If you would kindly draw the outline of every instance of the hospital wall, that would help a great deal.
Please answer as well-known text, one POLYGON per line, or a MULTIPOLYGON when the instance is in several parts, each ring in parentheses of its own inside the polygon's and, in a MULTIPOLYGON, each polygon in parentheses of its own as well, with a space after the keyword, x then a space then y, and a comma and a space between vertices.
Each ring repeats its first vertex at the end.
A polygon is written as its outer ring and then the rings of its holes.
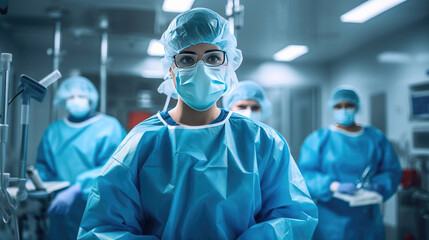
POLYGON ((244 59, 242 64, 237 71, 237 73, 239 80, 251 80, 257 82, 266 88, 274 87, 275 88, 279 87, 300 86, 319 86, 325 83, 328 79, 328 70, 324 64, 316 63, 301 63, 266 61, 262 61, 248 60, 244 59))

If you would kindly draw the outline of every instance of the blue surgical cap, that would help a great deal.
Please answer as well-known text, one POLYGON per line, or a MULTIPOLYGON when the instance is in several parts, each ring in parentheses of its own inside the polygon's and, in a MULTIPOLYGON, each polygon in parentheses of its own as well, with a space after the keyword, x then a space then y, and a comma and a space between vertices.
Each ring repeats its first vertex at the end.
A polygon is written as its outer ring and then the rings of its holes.
POLYGON ((90 80, 84 77, 80 76, 75 76, 67 79, 61 84, 57 92, 55 97, 54 104, 58 106, 65 106, 65 100, 75 95, 79 95, 87 97, 90 101, 92 110, 95 110, 98 104, 99 95, 95 87, 90 80))
POLYGON ((356 91, 350 88, 338 88, 338 89, 334 91, 331 97, 330 103, 329 105, 331 109, 338 103, 342 101, 346 101, 354 104, 355 105, 357 110, 361 109, 360 108, 360 104, 359 97, 356 91))
POLYGON ((190 46, 200 43, 207 43, 219 46, 221 50, 225 51, 227 56, 227 63, 235 70, 239 67, 242 61, 242 53, 237 47, 237 42, 235 36, 231 33, 229 25, 227 20, 212 10, 204 8, 195 8, 180 14, 174 19, 173 19, 168 28, 163 34, 160 41, 164 46, 165 54, 163 60, 163 67, 166 74, 174 60, 173 56, 177 54, 182 50, 190 46))
POLYGON ((262 111, 262 119, 264 119, 270 115, 272 110, 272 107, 270 102, 267 98, 265 93, 262 87, 256 83, 251 81, 241 81, 232 93, 223 97, 223 104, 224 108, 228 110, 238 101, 251 99, 256 101, 260 104, 262 111))

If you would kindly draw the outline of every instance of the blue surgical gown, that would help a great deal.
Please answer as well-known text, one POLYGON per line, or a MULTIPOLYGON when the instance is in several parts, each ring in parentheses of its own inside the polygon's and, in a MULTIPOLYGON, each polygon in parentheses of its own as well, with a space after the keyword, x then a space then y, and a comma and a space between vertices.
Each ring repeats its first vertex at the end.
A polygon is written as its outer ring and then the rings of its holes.
POLYGON ((330 184, 334 181, 342 183, 356 183, 368 165, 372 163, 377 168, 371 182, 383 187, 381 192, 384 202, 395 193, 400 182, 402 172, 397 155, 389 142, 382 132, 372 126, 363 127, 362 131, 357 133, 348 133, 332 125, 330 128, 321 129, 311 134, 305 141, 301 149, 298 165, 306 181, 312 197, 316 199, 319 211, 319 224, 315 233, 316 239, 347 240, 359 239, 372 240, 384 239, 384 228, 382 216, 378 205, 370 205, 358 207, 350 207, 346 202, 332 197, 334 193, 330 192, 330 184))
POLYGON ((317 223, 317 208, 310 197, 303 178, 290 154, 286 141, 271 128, 234 113, 229 113, 223 121, 203 126, 171 126, 158 114, 139 124, 129 133, 103 169, 91 192, 79 232, 79 239, 162 239, 166 240, 197 239, 310 239, 317 223))
POLYGON ((60 216, 52 215, 49 235, 51 239, 76 239, 80 222, 85 206, 87 197, 95 178, 99 173, 102 167, 107 161, 123 139, 126 133, 119 122, 114 118, 103 114, 99 114, 87 120, 79 123, 70 122, 66 119, 60 120, 53 123, 46 129, 39 147, 35 166, 36 166, 43 181, 68 181, 72 184, 78 183, 81 185, 82 193, 80 197, 76 198, 69 213, 65 216, 60 216))

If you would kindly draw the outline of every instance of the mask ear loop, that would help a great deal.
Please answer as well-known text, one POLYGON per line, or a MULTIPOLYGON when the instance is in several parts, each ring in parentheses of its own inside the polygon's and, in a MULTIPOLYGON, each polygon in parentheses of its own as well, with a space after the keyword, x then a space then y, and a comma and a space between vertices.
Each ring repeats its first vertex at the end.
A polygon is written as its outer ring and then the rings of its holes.
POLYGON ((163 111, 164 113, 167 109, 171 98, 171 94, 168 94, 164 105, 163 111))

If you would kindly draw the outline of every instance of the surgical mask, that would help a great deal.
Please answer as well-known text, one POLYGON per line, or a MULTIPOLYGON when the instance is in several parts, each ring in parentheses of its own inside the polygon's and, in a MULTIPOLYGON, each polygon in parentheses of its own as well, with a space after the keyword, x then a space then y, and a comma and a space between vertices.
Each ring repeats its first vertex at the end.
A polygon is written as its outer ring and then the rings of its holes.
POLYGON ((66 102, 66 108, 69 113, 74 117, 77 118, 81 118, 85 116, 89 113, 91 109, 90 106, 89 99, 85 97, 72 97, 74 98, 67 99, 66 102))
POLYGON ((241 115, 245 116, 254 120, 261 121, 262 121, 262 114, 260 112, 256 112, 252 111, 249 109, 245 109, 243 110, 239 110, 233 111, 241 115))
POLYGON ((346 108, 342 109, 334 110, 334 116, 335 122, 341 125, 345 126, 349 126, 354 122, 355 114, 355 109, 351 108, 346 108))
POLYGON ((232 112, 234 112, 244 116, 250 118, 251 114, 251 110, 249 109, 245 109, 243 110, 237 110, 232 112))
POLYGON ((251 112, 250 118, 254 120, 261 121, 262 121, 262 114, 259 112, 251 112))
POLYGON ((175 74, 177 91, 182 100, 190 107, 197 111, 204 111, 211 107, 226 91, 227 87, 225 82, 227 78, 227 67, 222 65, 223 66, 210 67, 205 65, 203 61, 199 61, 193 68, 176 68, 173 70, 175 74))

